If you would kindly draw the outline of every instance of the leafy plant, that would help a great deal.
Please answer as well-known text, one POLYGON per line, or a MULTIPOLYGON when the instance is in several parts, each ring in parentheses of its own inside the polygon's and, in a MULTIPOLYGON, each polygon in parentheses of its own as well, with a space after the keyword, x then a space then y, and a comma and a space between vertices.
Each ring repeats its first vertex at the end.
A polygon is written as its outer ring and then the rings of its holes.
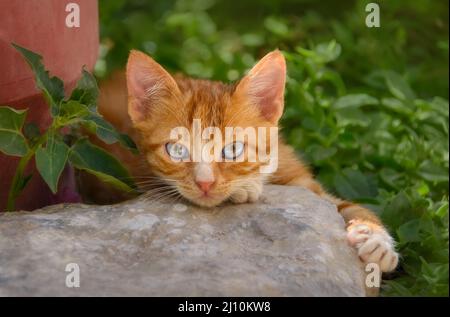
POLYGON ((287 86, 287 107, 283 122, 286 139, 295 146, 314 167, 317 177, 331 190, 340 196, 365 205, 378 213, 398 243, 397 247, 402 257, 400 269, 389 276, 382 288, 382 295, 448 295, 448 242, 448 187, 449 183, 448 134, 449 105, 447 100, 437 97, 426 99, 419 98, 402 76, 392 71, 379 71, 368 75, 372 78, 364 91, 347 92, 340 75, 327 65, 339 56, 340 47, 334 40, 308 49, 298 47, 295 52, 285 53, 291 70, 287 86))
POLYGON ((87 138, 82 136, 81 129, 85 129, 94 133, 103 141, 109 144, 119 142, 132 151, 136 151, 136 147, 129 137, 116 131, 113 126, 103 119, 97 111, 96 105, 98 94, 98 89, 95 78, 87 71, 83 69, 76 87, 68 98, 65 97, 63 81, 56 77, 50 77, 43 64, 41 56, 20 46, 13 44, 16 49, 22 54, 34 73, 37 87, 42 91, 44 97, 50 108, 52 119, 50 126, 41 133, 34 123, 24 124, 26 117, 27 110, 16 110, 6 106, 0 107, 0 151, 8 155, 20 157, 18 165, 9 190, 7 205, 7 210, 14 210, 16 199, 33 175, 25 175, 25 167, 34 156, 37 169, 53 193, 57 192, 59 178, 66 165, 70 164, 74 167, 95 175, 103 181, 126 191, 133 191, 134 185, 127 171, 117 159, 104 150, 90 143, 87 138))

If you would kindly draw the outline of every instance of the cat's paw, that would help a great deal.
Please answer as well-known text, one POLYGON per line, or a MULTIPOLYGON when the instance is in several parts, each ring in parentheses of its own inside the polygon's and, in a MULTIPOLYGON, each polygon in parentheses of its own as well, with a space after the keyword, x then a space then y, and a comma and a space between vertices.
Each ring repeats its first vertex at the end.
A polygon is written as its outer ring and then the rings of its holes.
POLYGON ((369 222, 355 220, 351 220, 347 229, 347 237, 349 244, 357 249, 360 259, 365 263, 373 263, 378 264, 381 271, 384 272, 389 272, 394 270, 398 264, 399 255, 395 250, 394 241, 387 231, 382 227, 376 224, 369 222))
POLYGON ((239 203, 256 202, 262 194, 263 186, 262 182, 261 182, 253 181, 255 182, 251 182, 247 183, 243 186, 238 187, 230 196, 230 200, 234 203, 239 203))

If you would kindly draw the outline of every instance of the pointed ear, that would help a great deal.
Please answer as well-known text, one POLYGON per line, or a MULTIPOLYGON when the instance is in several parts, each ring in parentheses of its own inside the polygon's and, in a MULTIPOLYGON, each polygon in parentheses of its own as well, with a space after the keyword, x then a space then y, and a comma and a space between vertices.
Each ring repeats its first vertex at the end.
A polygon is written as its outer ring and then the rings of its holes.
POLYGON ((147 55, 139 51, 131 50, 128 60, 126 73, 128 93, 129 98, 128 111, 130 117, 134 123, 144 120, 155 103, 161 98, 166 98, 179 91, 177 84, 171 75, 160 65, 147 55))
POLYGON ((286 65, 284 57, 278 49, 269 53, 261 59, 239 83, 234 94, 242 98, 249 98, 250 102, 258 106, 262 115, 270 122, 276 124, 281 116, 284 108, 284 93, 286 77, 286 65))

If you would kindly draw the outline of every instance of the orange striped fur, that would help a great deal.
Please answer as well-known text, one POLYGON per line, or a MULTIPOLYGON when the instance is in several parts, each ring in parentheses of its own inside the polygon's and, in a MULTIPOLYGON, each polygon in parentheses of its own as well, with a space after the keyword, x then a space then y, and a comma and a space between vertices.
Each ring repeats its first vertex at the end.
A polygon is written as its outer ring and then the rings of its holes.
MULTIPOLYGON (((136 156, 117 145, 107 145, 97 142, 111 151, 129 168, 137 184, 157 197, 165 196, 161 187, 167 186, 168 191, 165 197, 176 199, 182 197, 202 206, 215 206, 229 200, 239 203, 256 201, 262 193, 263 183, 269 182, 274 184, 302 186, 335 204, 347 224, 349 242, 356 247, 362 260, 380 263, 382 271, 390 271, 396 267, 399 258, 394 249, 394 243, 379 219, 373 212, 354 203, 340 199, 326 192, 296 155, 293 149, 280 138, 278 170, 271 175, 263 175, 259 173, 260 162, 211 162, 211 171, 214 181, 206 197, 196 184, 196 162, 172 162, 165 149, 170 131, 175 126, 191 127, 193 119, 199 118, 204 126, 216 126, 223 130, 225 126, 256 127, 261 126, 265 127, 276 126, 283 110, 283 102, 286 66, 282 55, 278 50, 268 54, 239 83, 233 84, 188 78, 179 75, 171 76, 150 57, 140 52, 132 51, 128 62, 127 73, 121 72, 114 74, 111 79, 102 83, 99 110, 101 114, 121 131, 130 135, 137 143, 141 154, 136 156)), ((112 202, 104 197, 106 189, 99 190, 98 185, 90 179, 90 186, 85 181, 86 194, 96 202, 112 202)), ((116 192, 113 196, 120 200, 126 198, 116 192)))

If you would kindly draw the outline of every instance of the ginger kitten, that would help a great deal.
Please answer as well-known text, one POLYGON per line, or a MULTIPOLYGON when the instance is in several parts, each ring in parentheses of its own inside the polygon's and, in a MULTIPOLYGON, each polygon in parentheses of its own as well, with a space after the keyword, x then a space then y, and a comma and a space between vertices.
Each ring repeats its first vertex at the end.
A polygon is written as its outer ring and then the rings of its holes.
POLYGON ((168 138, 173 128, 182 126, 191 131, 194 119, 200 119, 202 127, 217 127, 222 133, 226 127, 276 127, 283 111, 286 68, 284 57, 279 51, 273 51, 260 60, 236 85, 171 75, 149 56, 138 51, 131 51, 125 74, 114 74, 113 79, 102 84, 99 109, 103 116, 123 132, 128 134, 136 141, 141 155, 135 156, 115 145, 104 145, 127 165, 138 185, 156 195, 181 196, 195 204, 206 207, 216 206, 225 201, 242 203, 258 201, 265 182, 284 185, 303 186, 335 204, 346 222, 349 243, 357 249, 361 260, 367 263, 378 263, 383 272, 393 271, 398 263, 398 255, 395 250, 393 240, 377 216, 372 212, 358 205, 335 197, 327 193, 313 177, 309 170, 296 156, 292 148, 278 139, 278 169, 270 174, 260 172, 261 162, 237 161, 237 157, 245 158, 257 150, 258 146, 245 141, 226 144, 220 152, 223 158, 230 158, 235 161, 214 160, 210 162, 193 161, 190 147, 168 138))

